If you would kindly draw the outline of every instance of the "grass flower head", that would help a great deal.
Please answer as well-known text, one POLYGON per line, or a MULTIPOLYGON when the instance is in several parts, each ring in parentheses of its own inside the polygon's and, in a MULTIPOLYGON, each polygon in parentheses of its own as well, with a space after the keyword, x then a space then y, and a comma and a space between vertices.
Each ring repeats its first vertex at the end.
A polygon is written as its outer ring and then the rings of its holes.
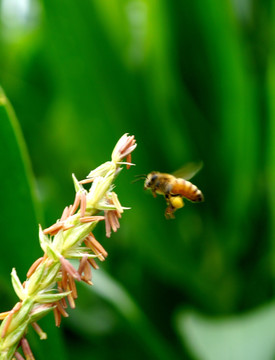
POLYGON ((41 318, 53 310, 56 325, 60 326, 61 318, 69 316, 66 311, 67 305, 74 309, 77 296, 76 282, 83 281, 92 286, 92 269, 99 269, 95 260, 104 261, 108 254, 101 244, 94 238, 93 231, 99 222, 105 221, 106 236, 110 238, 111 230, 116 231, 120 227, 119 220, 125 208, 121 205, 115 192, 113 182, 125 163, 128 169, 132 164, 130 155, 136 147, 135 137, 125 134, 118 141, 112 153, 111 160, 101 165, 89 173, 86 179, 79 182, 73 174, 73 179, 76 193, 73 204, 65 208, 59 220, 54 224, 45 229, 39 228, 39 241, 44 254, 32 264, 27 274, 27 279, 22 283, 18 277, 14 267, 11 274, 13 287, 20 301, 11 310, 1 313, 0 317, 3 321, 0 328, 0 359, 6 360, 17 359, 35 359, 25 336, 28 326, 31 324, 41 339, 46 339, 46 335, 36 322, 41 318), (77 269, 71 264, 70 259, 78 259, 79 265, 77 269), (83 184, 91 184, 90 189, 86 190, 83 184))

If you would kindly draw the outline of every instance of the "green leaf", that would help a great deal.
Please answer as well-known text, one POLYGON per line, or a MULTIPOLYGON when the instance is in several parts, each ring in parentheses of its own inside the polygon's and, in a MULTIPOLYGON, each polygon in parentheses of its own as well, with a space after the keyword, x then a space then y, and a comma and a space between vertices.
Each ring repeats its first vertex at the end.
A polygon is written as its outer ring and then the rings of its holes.
POLYGON ((102 298, 109 302, 127 322, 130 328, 139 338, 145 348, 147 353, 151 354, 152 358, 161 360, 170 359, 178 359, 179 357, 166 340, 158 331, 149 320, 134 300, 121 285, 101 269, 101 270, 94 274, 93 280, 96 285, 92 287, 86 287, 89 292, 95 292, 102 298))
POLYGON ((179 335, 184 343, 199 360, 260 360, 274 359, 275 353, 275 303, 273 302, 258 309, 242 315, 223 318, 211 318, 190 310, 180 312, 176 318, 176 323, 179 335))
POLYGON ((2 89, 0 87, 0 155, 1 173, 0 180, 1 198, 0 219, 1 237, 0 250, 1 254, 0 271, 1 275, 9 273, 12 266, 16 266, 20 274, 22 270, 26 271, 30 263, 41 254, 38 239, 37 210, 36 199, 34 190, 35 188, 29 159, 24 141, 16 118, 12 108, 2 89))

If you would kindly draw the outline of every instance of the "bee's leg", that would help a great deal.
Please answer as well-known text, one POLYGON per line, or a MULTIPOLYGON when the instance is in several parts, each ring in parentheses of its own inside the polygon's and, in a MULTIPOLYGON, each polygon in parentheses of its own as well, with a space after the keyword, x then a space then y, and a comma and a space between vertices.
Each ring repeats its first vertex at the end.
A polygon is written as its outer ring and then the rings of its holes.
POLYGON ((175 218, 174 213, 176 209, 173 209, 173 207, 169 205, 166 209, 165 212, 165 218, 167 219, 171 219, 175 218))
POLYGON ((168 193, 164 195, 166 200, 167 205, 170 206, 171 206, 171 204, 170 197, 171 199, 170 193, 169 195, 168 193))
POLYGON ((165 211, 165 217, 166 219, 170 219, 175 218, 174 213, 176 209, 176 207, 175 209, 171 202, 171 195, 169 194, 165 194, 165 198, 168 206, 167 207, 165 211))
POLYGON ((158 197, 157 196, 156 192, 153 188, 151 191, 154 198, 158 197))

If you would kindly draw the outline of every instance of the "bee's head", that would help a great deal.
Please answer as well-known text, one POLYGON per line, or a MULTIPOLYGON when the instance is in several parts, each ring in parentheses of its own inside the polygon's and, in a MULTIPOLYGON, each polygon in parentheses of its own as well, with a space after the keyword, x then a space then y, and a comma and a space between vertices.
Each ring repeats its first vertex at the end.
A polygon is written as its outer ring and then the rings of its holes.
POLYGON ((144 185, 144 189, 146 189, 154 187, 155 184, 158 178, 158 173, 156 172, 152 172, 148 174, 145 181, 144 185))

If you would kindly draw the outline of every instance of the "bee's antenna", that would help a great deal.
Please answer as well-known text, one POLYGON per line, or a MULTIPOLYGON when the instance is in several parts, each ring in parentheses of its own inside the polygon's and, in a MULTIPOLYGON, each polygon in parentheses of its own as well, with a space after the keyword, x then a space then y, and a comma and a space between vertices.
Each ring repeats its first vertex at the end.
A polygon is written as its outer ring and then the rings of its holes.
POLYGON ((147 176, 147 174, 137 174, 139 175, 135 175, 135 177, 144 178, 148 177, 147 176))
POLYGON ((140 175, 135 175, 136 179, 131 182, 132 183, 134 183, 140 180, 144 180, 148 177, 147 176, 146 174, 138 174, 140 175))

